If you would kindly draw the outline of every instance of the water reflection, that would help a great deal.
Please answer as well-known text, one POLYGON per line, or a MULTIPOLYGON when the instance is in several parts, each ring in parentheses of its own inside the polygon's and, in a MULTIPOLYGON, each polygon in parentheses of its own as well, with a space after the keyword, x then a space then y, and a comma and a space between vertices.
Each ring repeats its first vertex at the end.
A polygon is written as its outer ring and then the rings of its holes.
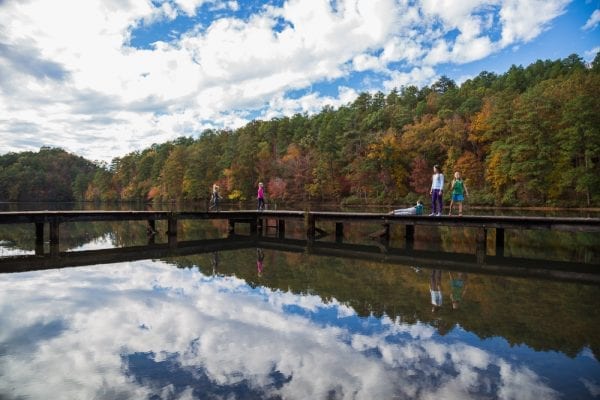
MULTIPOLYGON (((451 321, 452 309, 443 303, 433 319, 415 308, 407 312, 362 313, 347 300, 374 301, 373 292, 390 290, 410 305, 412 293, 423 293, 414 300, 419 304, 428 293, 420 291, 433 274, 428 269, 416 274, 410 267, 401 273, 410 282, 391 276, 388 267, 373 275, 374 269, 364 263, 365 275, 357 273, 347 293, 342 279, 333 290, 331 283, 353 270, 335 271, 342 267, 332 258, 323 261, 332 275, 328 276, 315 259, 304 255, 291 255, 274 252, 268 255, 279 261, 261 286, 252 282, 257 272, 246 264, 254 249, 237 252, 217 252, 193 259, 198 268, 175 268, 173 264, 188 265, 189 259, 179 258, 169 261, 142 261, 90 267, 4 275, 0 276, 0 376, 0 398, 46 398, 49 392, 66 399, 164 398, 173 399, 202 398, 273 398, 302 399, 351 398, 355 399, 428 398, 458 399, 473 398, 553 399, 565 394, 569 398, 592 398, 599 384, 600 368, 592 352, 585 346, 573 356, 512 343, 497 335, 481 336, 451 321)), ((475 291, 481 310, 501 324, 504 314, 492 307, 485 290, 498 290, 476 276, 475 291)), ((529 290, 523 281, 508 280, 520 290, 510 291, 511 295, 529 290)), ((508 304, 504 313, 508 316, 517 311, 508 304)), ((439 274, 441 291, 450 290, 439 274)), ((548 306, 548 300, 542 297, 536 306, 548 306)), ((597 316, 580 324, 597 322, 597 316)))
POLYGON ((264 266, 264 253, 262 249, 261 248, 257 248, 256 250, 257 254, 257 262, 256 260, 257 268, 257 274, 260 278, 261 277, 263 272, 264 266))

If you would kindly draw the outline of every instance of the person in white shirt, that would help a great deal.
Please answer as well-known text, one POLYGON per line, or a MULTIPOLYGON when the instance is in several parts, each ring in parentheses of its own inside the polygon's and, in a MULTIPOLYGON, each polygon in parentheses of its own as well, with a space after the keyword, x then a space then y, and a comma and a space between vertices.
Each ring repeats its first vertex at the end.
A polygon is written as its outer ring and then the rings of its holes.
POLYGON ((432 204, 432 212, 429 216, 441 216, 443 207, 443 198, 444 176, 441 172, 439 165, 435 165, 433 168, 434 173, 432 177, 432 183, 430 191, 432 204))

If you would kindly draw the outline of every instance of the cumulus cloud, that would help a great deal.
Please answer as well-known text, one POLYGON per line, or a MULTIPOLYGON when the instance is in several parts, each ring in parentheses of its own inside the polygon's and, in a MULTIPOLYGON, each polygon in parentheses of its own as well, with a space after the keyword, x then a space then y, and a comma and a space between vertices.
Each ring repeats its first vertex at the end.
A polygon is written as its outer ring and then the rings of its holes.
POLYGON ((379 328, 372 332, 358 324, 343 325, 346 318, 357 318, 355 311, 333 299, 327 302, 314 295, 302 296, 261 287, 253 288, 235 277, 206 276, 196 270, 180 269, 159 261, 140 262, 7 275, 0 283, 3 295, 0 301, 0 374, 0 392, 22 397, 42 398, 48 393, 67 394, 73 398, 142 398, 169 394, 169 398, 184 398, 193 394, 193 383, 202 376, 205 387, 233 388, 241 384, 264 397, 277 396, 291 399, 339 397, 360 399, 383 398, 463 398, 483 396, 509 399, 520 397, 553 399, 557 395, 533 371, 471 345, 440 340, 431 326, 420 323, 409 325, 385 317, 378 321, 379 328), (313 316, 324 310, 337 310, 337 319, 325 323, 313 316), (135 361, 140 360, 156 369, 164 368, 165 374, 148 375, 135 361))
POLYGON ((587 30, 592 30, 596 28, 600 22, 600 9, 596 9, 589 18, 586 22, 582 29, 587 30))
POLYGON ((437 77, 436 66, 446 63, 463 64, 484 58, 503 48, 533 39, 564 11, 567 0, 471 0, 452 3, 439 0, 408 1, 404 0, 315 0, 309 8, 300 0, 288 0, 279 5, 264 5, 246 16, 242 12, 245 4, 237 1, 185 0, 123 2, 94 0, 83 2, 30 0, 26 2, 0 2, 0 115, 10 115, 11 124, 0 120, 0 147, 7 152, 31 149, 13 128, 28 125, 39 133, 39 143, 63 147, 92 159, 106 160, 163 141, 197 134, 207 128, 236 128, 257 117, 272 117, 288 112, 315 112, 326 106, 349 102, 348 91, 339 89, 337 98, 322 94, 317 89, 302 97, 298 105, 291 104, 298 99, 289 92, 315 87, 324 82, 347 86, 347 80, 365 72, 378 73, 378 88, 368 83, 353 87, 353 91, 387 89, 390 85, 429 84, 437 77), (146 46, 134 47, 132 37, 141 28, 155 32, 146 46), (162 35, 159 27, 184 18, 192 23, 182 30, 177 25, 162 35), (217 10, 207 21, 198 17, 217 10), (63 11, 69 9, 69 18, 63 11))
POLYGON ((541 0, 519 1, 521 0, 508 0, 504 2, 500 12, 500 19, 502 23, 502 37, 500 43, 501 46, 507 46, 519 41, 526 42, 530 41, 542 32, 552 20, 563 13, 569 1, 567 0, 555 0, 551 1, 541 0))

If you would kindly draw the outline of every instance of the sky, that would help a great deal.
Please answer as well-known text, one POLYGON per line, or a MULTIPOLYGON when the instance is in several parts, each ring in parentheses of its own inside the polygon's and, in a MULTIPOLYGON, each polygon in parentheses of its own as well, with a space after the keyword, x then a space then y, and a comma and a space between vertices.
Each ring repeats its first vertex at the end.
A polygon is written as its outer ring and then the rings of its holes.
POLYGON ((92 160, 108 162, 131 152, 183 136, 197 138, 207 129, 236 129, 255 119, 265 120, 300 113, 316 114, 325 106, 338 107, 352 102, 362 92, 389 92, 394 88, 429 85, 445 74, 459 84, 483 71, 503 73, 512 65, 526 65, 539 59, 560 59, 574 53, 591 62, 600 48, 600 0, 272 0, 268 1, 162 0, 0 0, 0 153, 38 150, 42 146, 59 147, 92 160))

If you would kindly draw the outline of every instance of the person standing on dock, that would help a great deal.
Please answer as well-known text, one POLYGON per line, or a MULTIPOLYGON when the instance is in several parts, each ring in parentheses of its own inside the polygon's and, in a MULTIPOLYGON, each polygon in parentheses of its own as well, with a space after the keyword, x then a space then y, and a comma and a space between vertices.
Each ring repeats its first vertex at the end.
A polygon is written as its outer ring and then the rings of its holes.
POLYGON ((462 216, 462 204, 464 200, 465 196, 468 196, 468 191, 466 186, 462 178, 460 172, 456 171, 454 175, 454 178, 451 184, 451 200, 449 208, 449 215, 451 215, 454 202, 458 203, 459 216, 462 216))
POLYGON ((265 209, 264 192, 264 186, 262 182, 259 182, 258 187, 257 196, 258 204, 257 208, 259 212, 265 209))
POLYGON ((217 184, 213 184, 212 191, 211 199, 211 203, 210 210, 214 209, 219 212, 219 201, 220 197, 219 192, 219 187, 217 184))
POLYGON ((444 176, 441 172, 439 165, 435 165, 433 168, 434 173, 432 177, 432 183, 430 191, 431 197, 432 207, 432 211, 430 216, 441 216, 443 209, 443 199, 444 176))

